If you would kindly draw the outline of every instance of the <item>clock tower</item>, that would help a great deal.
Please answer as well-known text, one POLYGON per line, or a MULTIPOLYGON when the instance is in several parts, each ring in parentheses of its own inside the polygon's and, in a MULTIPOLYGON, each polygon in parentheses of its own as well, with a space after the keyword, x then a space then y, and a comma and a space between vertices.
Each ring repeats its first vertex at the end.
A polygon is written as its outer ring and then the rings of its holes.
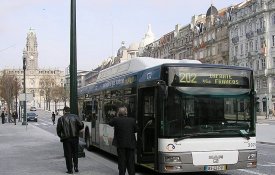
POLYGON ((23 52, 23 56, 26 57, 26 69, 30 70, 30 69, 34 70, 38 69, 38 57, 37 44, 37 40, 36 35, 33 29, 30 29, 27 35, 27 41, 26 46, 23 52))

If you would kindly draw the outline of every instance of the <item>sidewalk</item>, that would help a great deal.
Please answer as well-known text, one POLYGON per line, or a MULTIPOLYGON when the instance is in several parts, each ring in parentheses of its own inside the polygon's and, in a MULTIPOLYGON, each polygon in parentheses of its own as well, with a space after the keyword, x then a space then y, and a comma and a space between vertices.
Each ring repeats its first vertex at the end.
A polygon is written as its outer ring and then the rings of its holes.
POLYGON ((266 120, 267 121, 275 121, 275 117, 270 117, 266 119, 266 116, 257 116, 257 120, 262 122, 266 120))
POLYGON ((275 117, 270 118, 266 119, 266 116, 257 116, 256 132, 257 138, 256 136, 257 143, 268 144, 275 145, 275 117))
MULTIPOLYGON (((66 169, 65 160, 63 151, 62 144, 57 136, 35 126, 30 123, 27 127, 19 122, 17 125, 10 123, 0 124, 0 174, 3 175, 64 175, 67 170, 66 169)), ((101 157, 91 152, 85 150, 86 156, 85 158, 79 158, 79 171, 78 175, 117 175, 118 173, 117 166, 116 162, 112 162, 101 157)))

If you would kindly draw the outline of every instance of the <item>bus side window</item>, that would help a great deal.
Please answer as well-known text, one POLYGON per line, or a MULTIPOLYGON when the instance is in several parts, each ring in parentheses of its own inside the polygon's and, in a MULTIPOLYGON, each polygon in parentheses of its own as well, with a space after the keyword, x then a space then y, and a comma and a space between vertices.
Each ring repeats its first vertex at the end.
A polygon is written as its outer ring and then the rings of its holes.
POLYGON ((94 100, 93 111, 96 115, 98 112, 98 101, 96 100, 94 100))
POLYGON ((107 123, 113 118, 116 116, 117 107, 114 105, 113 105, 111 101, 105 104, 104 105, 104 112, 103 123, 107 123))
POLYGON ((135 97, 136 98, 135 96, 131 97, 126 97, 124 100, 125 105, 127 108, 128 113, 128 117, 136 118, 136 111, 135 109, 136 101, 135 97))

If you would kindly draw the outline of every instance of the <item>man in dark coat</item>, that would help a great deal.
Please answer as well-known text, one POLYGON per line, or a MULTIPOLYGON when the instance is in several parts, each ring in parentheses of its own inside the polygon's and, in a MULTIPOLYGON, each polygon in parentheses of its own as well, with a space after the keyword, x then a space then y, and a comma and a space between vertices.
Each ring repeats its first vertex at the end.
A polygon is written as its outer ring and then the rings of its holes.
POLYGON ((129 175, 134 175, 135 173, 135 154, 136 142, 135 133, 137 132, 138 128, 135 119, 130 117, 127 117, 127 108, 125 107, 120 107, 117 113, 117 117, 113 118, 109 123, 110 126, 114 127, 114 133, 113 146, 114 144, 117 148, 118 158, 118 163, 119 175, 125 175, 126 171, 126 167, 129 175))
POLYGON ((14 111, 12 115, 12 116, 14 120, 14 124, 16 125, 16 120, 18 117, 18 115, 16 111, 14 111))
POLYGON ((52 118, 53 126, 55 123, 55 118, 56 116, 54 112, 52 112, 52 118))
POLYGON ((3 110, 1 116, 2 120, 2 124, 6 123, 5 122, 5 115, 3 110))
POLYGON ((79 172, 78 167, 78 152, 79 136, 79 132, 84 126, 83 122, 80 120, 78 116, 74 114, 70 114, 70 108, 68 107, 64 107, 63 112, 64 110, 64 115, 58 119, 57 128, 57 134, 60 138, 61 142, 63 142, 64 155, 65 155, 67 171, 68 174, 73 174, 73 167, 75 172, 79 172), (74 165, 74 167, 72 164, 73 161, 74 165))

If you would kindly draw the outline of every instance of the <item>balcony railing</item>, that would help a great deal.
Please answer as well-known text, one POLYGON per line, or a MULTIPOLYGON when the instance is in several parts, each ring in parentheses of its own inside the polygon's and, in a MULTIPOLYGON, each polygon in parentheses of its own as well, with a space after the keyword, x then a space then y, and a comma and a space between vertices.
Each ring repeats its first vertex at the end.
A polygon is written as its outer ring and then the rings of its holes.
POLYGON ((247 54, 247 58, 250 59, 252 58, 252 56, 251 52, 248 52, 247 54))
POLYGON ((256 54, 256 52, 252 51, 251 51, 247 53, 247 57, 250 58, 254 57, 256 54))
POLYGON ((256 70, 255 72, 255 76, 264 76, 265 74, 265 70, 256 70))
POLYGON ((267 70, 267 75, 275 75, 275 68, 272 68, 270 69, 267 70))
POLYGON ((205 42, 206 45, 213 44, 215 41, 215 39, 211 39, 205 42))
POLYGON ((237 56, 233 56, 232 59, 233 63, 237 63, 237 56))
POLYGON ((262 28, 257 29, 257 34, 259 35, 264 33, 265 32, 265 28, 264 27, 262 28))
POLYGON ((239 36, 234 37, 232 39, 232 41, 235 45, 238 41, 239 43, 239 36))
POLYGON ((225 56, 229 54, 229 51, 222 51, 221 54, 223 56, 225 56))
POLYGON ((249 39, 253 37, 254 36, 254 32, 253 31, 249 31, 251 32, 246 33, 246 38, 249 39))

